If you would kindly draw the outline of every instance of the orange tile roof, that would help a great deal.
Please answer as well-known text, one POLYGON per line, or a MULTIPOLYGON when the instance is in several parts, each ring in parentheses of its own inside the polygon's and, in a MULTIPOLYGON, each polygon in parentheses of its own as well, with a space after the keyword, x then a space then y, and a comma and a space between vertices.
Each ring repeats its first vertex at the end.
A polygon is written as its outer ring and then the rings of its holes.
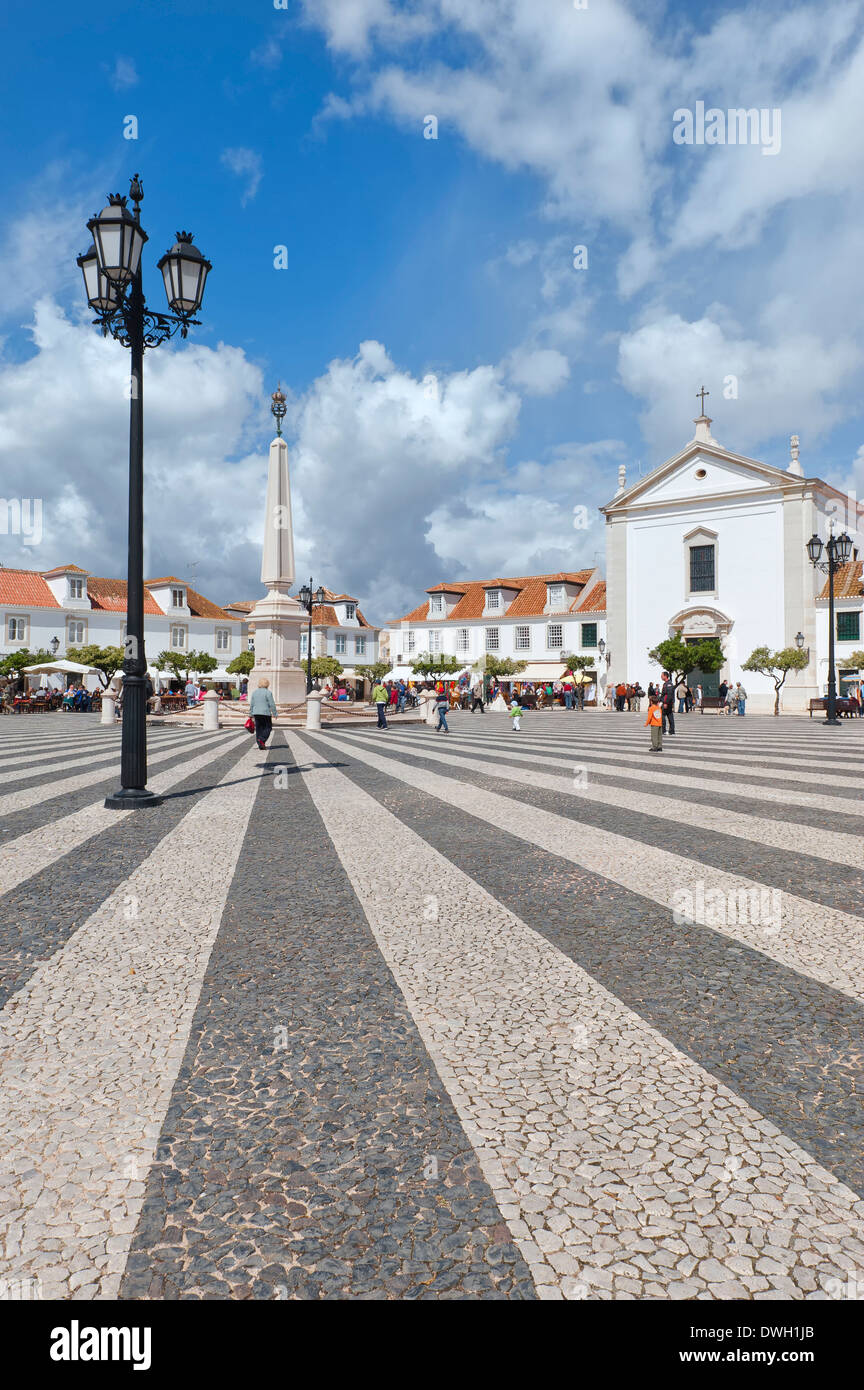
POLYGON ((143 581, 147 586, 155 586, 170 583, 175 583, 179 584, 184 583, 175 576, 166 576, 143 581))
POLYGON ((192 616, 198 617, 241 622, 242 618, 228 612, 191 588, 185 584, 187 604, 192 616))
MULTIPOLYGON (((864 584, 862 584, 862 560, 852 560, 843 565, 838 567, 835 573, 834 590, 836 598, 860 597, 864 592, 864 584)), ((829 581, 827 577, 823 588, 817 598, 827 600, 829 596, 829 581)))
MULTIPOLYGON (((447 592, 458 593, 462 595, 447 617, 434 616, 433 621, 456 622, 484 617, 501 617, 542 616, 546 607, 546 583, 568 582, 583 585, 587 583, 593 572, 590 568, 582 571, 494 580, 491 585, 484 581, 470 581, 460 584, 440 584, 428 589, 426 593, 447 592), (490 587, 512 588, 519 591, 504 611, 490 615, 486 609, 486 589, 490 587)), ((425 621, 430 617, 428 601, 420 605, 402 618, 393 620, 390 625, 425 621)), ((574 611, 579 602, 577 594, 569 611, 574 611)))
MULTIPOLYGON (((115 579, 90 576, 88 580, 88 592, 92 609, 125 613, 127 609, 127 588, 126 581, 115 579)), ((144 612, 152 615, 165 616, 163 612, 145 586, 144 593, 144 612)))
MULTIPOLYGON (((313 626, 343 626, 332 605, 313 606, 312 615, 313 626)), ((358 608, 355 613, 359 626, 367 629, 371 627, 358 608)))
POLYGON ((574 611, 582 613, 595 612, 600 613, 606 611, 606 581, 598 581, 584 600, 579 603, 574 611))
POLYGON ((71 572, 86 575, 87 571, 75 565, 70 564, 65 566, 58 566, 48 571, 43 571, 42 574, 46 577, 53 577, 65 574, 71 572))
POLYGON ((7 606, 11 605, 50 608, 60 608, 59 604, 40 572, 11 569, 0 567, 0 604, 7 606))
POLYGON ((226 612, 237 611, 245 613, 250 613, 255 606, 256 601, 251 600, 249 601, 238 601, 225 605, 226 612))

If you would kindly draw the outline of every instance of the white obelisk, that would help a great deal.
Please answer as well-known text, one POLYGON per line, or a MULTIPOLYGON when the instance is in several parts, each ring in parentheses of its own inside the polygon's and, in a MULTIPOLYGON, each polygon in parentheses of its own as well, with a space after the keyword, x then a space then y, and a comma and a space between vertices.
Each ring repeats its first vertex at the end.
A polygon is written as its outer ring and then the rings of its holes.
POLYGON ((307 615, 297 599, 289 596, 295 579, 292 517, 287 444, 281 434, 281 421, 285 413, 285 395, 278 389, 273 393, 271 410, 277 420, 277 435, 270 444, 270 449, 261 579, 268 593, 257 602, 249 617, 250 626, 254 627, 255 663, 249 679, 249 694, 267 677, 278 707, 305 701, 305 674, 300 661, 300 632, 307 615))

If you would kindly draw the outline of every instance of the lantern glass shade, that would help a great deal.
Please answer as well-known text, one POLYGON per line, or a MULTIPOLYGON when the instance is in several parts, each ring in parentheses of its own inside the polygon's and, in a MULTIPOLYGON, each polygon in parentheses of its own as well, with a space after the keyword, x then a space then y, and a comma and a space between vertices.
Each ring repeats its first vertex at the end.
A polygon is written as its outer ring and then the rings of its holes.
POLYGON ((77 258, 77 263, 82 270, 87 300, 93 310, 100 314, 109 312, 115 308, 117 303, 117 287, 100 271, 96 248, 94 243, 88 251, 77 258))
POLYGON ((207 276, 212 267, 192 241, 191 233, 178 232, 176 244, 158 261, 158 267, 162 273, 166 295, 170 308, 181 317, 188 317, 195 314, 201 306, 207 276))
POLYGON ((126 206, 126 198, 119 195, 110 195, 108 206, 86 224, 93 236, 100 271, 117 286, 124 287, 138 271, 142 249, 148 237, 126 206))
POLYGON ((796 635, 795 639, 796 645, 799 650, 803 649, 805 641, 805 638, 803 633, 799 631, 796 635))
POLYGON ((851 556, 852 550, 852 541, 848 533, 845 532, 835 539, 835 555, 837 563, 844 564, 848 562, 851 556))
POLYGON ((606 646, 605 639, 601 638, 598 642, 598 649, 602 657, 605 652, 606 646))
POLYGON ((60 645, 59 640, 56 636, 51 639, 50 646, 52 654, 56 655, 60 645))
POLYGON ((304 607, 308 608, 309 607, 312 595, 312 591, 308 585, 303 585, 300 590, 299 593, 300 600, 304 607))
POLYGON ((809 557, 812 563, 817 563, 821 556, 823 547, 823 543, 818 535, 814 533, 811 537, 806 546, 809 557))
POLYGON ((319 606, 323 604, 326 596, 322 585, 316 592, 315 597, 315 603, 319 606))

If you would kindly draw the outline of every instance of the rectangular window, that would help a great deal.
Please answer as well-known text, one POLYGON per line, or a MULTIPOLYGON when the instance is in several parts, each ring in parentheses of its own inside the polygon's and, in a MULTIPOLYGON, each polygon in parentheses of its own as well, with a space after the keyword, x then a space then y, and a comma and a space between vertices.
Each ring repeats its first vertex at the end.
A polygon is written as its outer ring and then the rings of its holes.
POLYGON ((348 603, 346 606, 346 620, 354 620, 356 613, 356 605, 352 603, 348 603))
POLYGON ((415 632, 412 630, 406 630, 404 634, 404 649, 409 655, 415 652, 415 632))
POLYGON ((715 587, 715 547, 711 545, 690 546, 690 592, 714 591, 715 587))
POLYGON ((230 649, 230 630, 226 629, 216 629, 216 647, 217 651, 226 651, 230 649))
POLYGON ((486 606, 488 610, 498 610, 500 605, 500 595, 498 590, 489 590, 486 595, 486 606))
POLYGON ((308 633, 305 632, 300 634, 300 655, 304 657, 308 655, 308 633))
POLYGON ((430 612, 432 614, 442 614, 444 610, 444 598, 442 594, 431 595, 430 612))
POLYGON ((583 648, 596 648, 598 639, 597 634, 597 623, 583 623, 581 626, 581 644, 583 648))
POLYGON ((172 588, 171 592, 172 598, 172 606, 176 608, 183 607, 185 602, 185 592, 183 588, 172 588))
POLYGON ((516 650, 529 650, 531 645, 530 640, 530 627, 526 626, 517 626, 515 630, 515 646, 516 650))
POLYGON ((355 637, 355 651, 356 655, 366 655, 366 637, 355 637))
POLYGON ((68 645, 78 645, 83 643, 85 627, 84 623, 79 621, 70 621, 68 624, 68 632, 67 639, 68 645))
POLYGON ((836 614, 837 628, 837 641, 860 641, 860 613, 856 611, 841 611, 836 614))
POLYGON ((563 584, 548 585, 548 606, 554 610, 561 610, 565 605, 565 588, 563 584))
POLYGON ((438 630, 430 630, 428 635, 429 639, 428 646, 429 653, 441 653, 441 632, 438 630))
POLYGON ((337 655, 344 654, 347 649, 347 637, 343 634, 338 634, 335 638, 335 650, 337 655))
POLYGON ((186 645, 186 630, 183 626, 177 625, 172 625, 170 629, 170 645, 172 649, 179 650, 184 650, 186 645))
POLYGON ((8 619, 7 629, 8 641, 25 641, 26 623, 26 619, 14 617, 8 619))
POLYGON ((70 579, 70 595, 72 599, 81 599, 83 596, 83 580, 79 579, 70 579))
POLYGON ((487 628, 485 632, 486 651, 499 651, 499 628, 494 627, 492 628, 487 628))
POLYGON ((546 643, 547 649, 560 649, 563 645, 563 624, 550 624, 547 628, 547 639, 546 643))
POLYGON ((457 652, 462 653, 468 652, 469 648, 469 629, 461 628, 457 630, 457 640, 456 644, 457 652))

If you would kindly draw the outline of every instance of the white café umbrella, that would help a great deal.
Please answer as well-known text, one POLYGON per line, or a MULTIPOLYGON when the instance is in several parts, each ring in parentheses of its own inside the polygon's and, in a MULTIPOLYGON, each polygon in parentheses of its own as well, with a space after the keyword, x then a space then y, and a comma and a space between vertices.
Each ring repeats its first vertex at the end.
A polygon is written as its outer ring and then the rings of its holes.
POLYGON ((23 668, 25 674, 48 673, 84 674, 97 673, 99 668, 62 659, 54 662, 37 664, 23 668))

